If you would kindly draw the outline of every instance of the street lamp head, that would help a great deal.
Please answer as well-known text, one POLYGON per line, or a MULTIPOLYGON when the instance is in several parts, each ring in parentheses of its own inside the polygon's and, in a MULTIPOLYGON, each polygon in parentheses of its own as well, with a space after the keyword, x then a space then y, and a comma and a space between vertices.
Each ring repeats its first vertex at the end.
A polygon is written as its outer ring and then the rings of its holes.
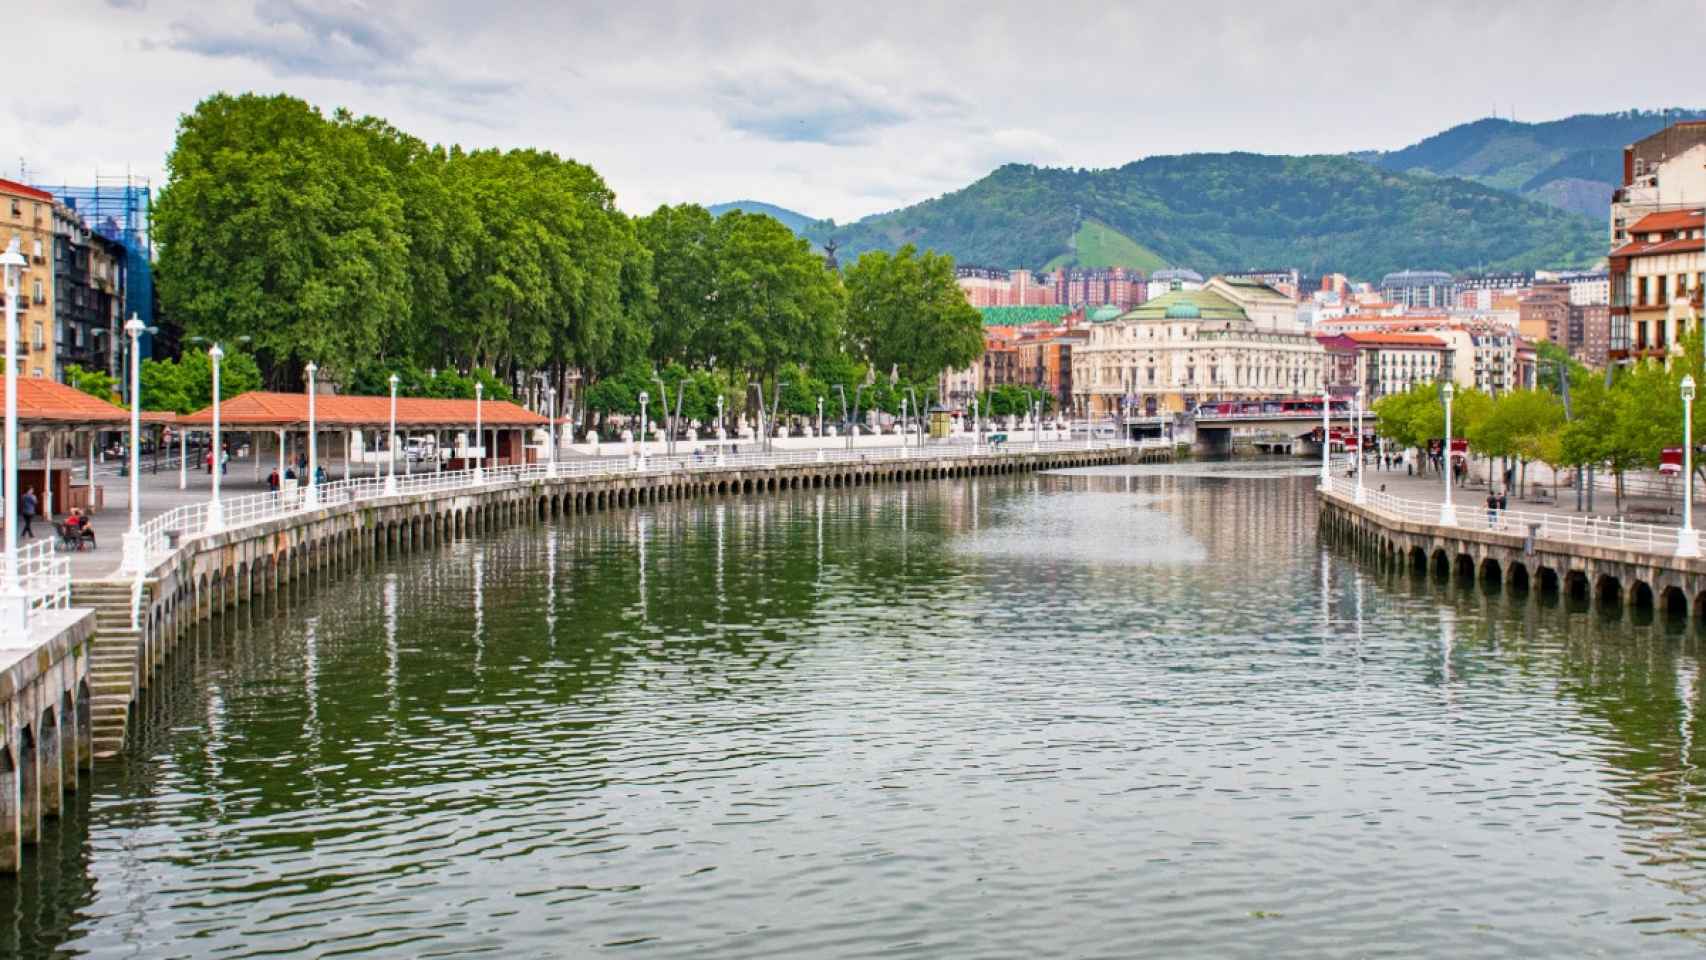
POLYGON ((400 377, 393 372, 388 379, 390 386, 394 389, 400 384, 400 377))
POLYGON ((1690 402, 1695 398, 1695 382, 1691 375, 1686 375, 1681 382, 1681 398, 1690 402))
POLYGON ((1448 403, 1454 398, 1455 390, 1452 382, 1446 381, 1441 388, 1441 394, 1444 401, 1448 403))
POLYGON ((124 329, 130 335, 133 340, 139 337, 143 331, 144 327, 137 314, 133 313, 131 317, 125 325, 124 329))
POLYGON ((318 372, 318 365, 311 361, 306 365, 305 370, 309 378, 311 378, 318 372))
POLYGON ((477 399, 483 395, 483 382, 476 382, 475 387, 475 391, 477 399))
POLYGON ((217 360, 223 357, 224 353, 220 346, 216 342, 209 348, 209 356, 215 360, 217 360))
POLYGON ((0 255, 0 266, 4 267, 5 282, 8 287, 16 287, 20 281, 20 275, 27 262, 20 249, 20 239, 14 235, 4 253, 0 255))
POLYGON ((646 391, 641 391, 638 396, 638 401, 643 405, 649 403, 649 393, 646 391))

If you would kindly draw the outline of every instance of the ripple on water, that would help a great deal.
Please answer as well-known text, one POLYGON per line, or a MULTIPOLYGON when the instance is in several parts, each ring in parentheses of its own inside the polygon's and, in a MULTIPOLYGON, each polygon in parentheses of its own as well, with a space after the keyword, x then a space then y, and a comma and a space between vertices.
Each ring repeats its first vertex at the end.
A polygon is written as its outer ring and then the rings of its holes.
POLYGON ((406 558, 236 616, 190 643, 144 705, 137 758, 79 795, 72 840, 40 858, 53 882, 0 888, 0 954, 113 956, 575 956, 617 950, 659 957, 1322 956, 1694 955, 1700 949, 1703 844, 1696 641, 1384 575, 1316 543, 1311 482, 1149 471, 944 483, 674 504, 509 532, 406 558))

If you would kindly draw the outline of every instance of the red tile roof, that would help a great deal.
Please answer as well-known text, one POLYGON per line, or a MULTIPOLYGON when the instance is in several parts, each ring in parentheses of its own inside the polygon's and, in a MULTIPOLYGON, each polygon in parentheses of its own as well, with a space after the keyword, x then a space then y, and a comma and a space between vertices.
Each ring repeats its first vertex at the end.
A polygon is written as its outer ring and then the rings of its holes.
POLYGON ((1701 250, 1706 244, 1701 238, 1671 240, 1654 243, 1632 242, 1614 250, 1608 255, 1612 258, 1622 258, 1666 254, 1701 250))
POLYGON ((1424 334, 1372 332, 1347 332, 1344 336, 1359 344, 1379 346, 1403 346, 1441 348, 1447 345, 1438 338, 1424 334))
MULTIPOLYGON (((125 409, 48 378, 22 377, 17 379, 19 423, 27 428, 36 425, 56 425, 69 426, 122 423, 128 422, 129 412, 125 409)), ((0 391, 7 379, 0 375, 0 391)))
MULTIPOLYGON (((308 423, 307 395, 253 391, 224 400, 221 404, 221 424, 233 427, 295 427, 308 423)), ((329 427, 377 427, 389 424, 390 397, 319 395, 315 404, 316 423, 329 427)), ((474 400, 398 397, 396 422, 401 425, 456 427, 473 426, 476 412, 474 400)), ((544 426, 548 419, 510 402, 486 400, 481 403, 480 417, 484 426, 504 428, 544 426)), ((212 406, 179 418, 181 425, 207 427, 212 425, 212 406)))
POLYGON ((5 179, 0 177, 0 193, 14 194, 51 202, 53 198, 51 194, 28 185, 5 179))
POLYGON ((1629 229, 1630 235, 1698 228, 1702 226, 1703 218, 1701 210, 1677 210, 1651 213, 1636 221, 1629 229))

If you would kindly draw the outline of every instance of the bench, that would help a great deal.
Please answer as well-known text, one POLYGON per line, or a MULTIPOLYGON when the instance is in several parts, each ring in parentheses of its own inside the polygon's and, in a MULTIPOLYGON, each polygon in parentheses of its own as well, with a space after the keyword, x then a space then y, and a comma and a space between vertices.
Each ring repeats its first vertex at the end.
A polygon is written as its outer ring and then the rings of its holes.
POLYGON ((57 548, 79 551, 86 545, 91 549, 97 549, 96 537, 92 530, 87 527, 73 527, 63 522, 54 521, 53 525, 57 535, 57 548))

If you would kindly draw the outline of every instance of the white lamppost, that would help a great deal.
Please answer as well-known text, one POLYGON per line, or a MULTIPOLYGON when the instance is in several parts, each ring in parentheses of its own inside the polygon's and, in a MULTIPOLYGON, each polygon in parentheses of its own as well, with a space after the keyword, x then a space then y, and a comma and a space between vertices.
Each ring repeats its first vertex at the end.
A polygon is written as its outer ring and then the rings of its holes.
POLYGON ((1684 419, 1683 510, 1683 522, 1678 534, 1677 557, 1699 557, 1700 553, 1698 534, 1692 523, 1692 417, 1691 412, 1696 386, 1691 375, 1685 375, 1681 383, 1681 395, 1684 405, 1684 419))
POLYGON ((1363 474, 1363 466, 1365 458, 1365 452, 1363 446, 1364 433, 1362 423, 1363 406, 1362 408, 1363 388, 1359 385, 1356 392, 1356 402, 1354 422, 1356 435, 1355 439, 1357 460, 1356 469, 1356 483, 1354 501, 1359 504, 1366 502, 1363 474))
POLYGON ((397 451, 396 415, 397 393, 400 378, 394 372, 388 379, 390 390, 388 453, 389 467, 384 489, 386 494, 395 494, 397 490, 395 479, 395 466, 397 451))
POLYGON ((971 399, 973 442, 974 451, 979 448, 981 437, 981 428, 978 399, 975 394, 971 399))
POLYGON ((724 462, 726 432, 724 425, 724 398, 720 393, 717 399, 717 420, 716 437, 718 442, 716 455, 719 465, 724 462))
POLYGON ((637 435, 638 467, 641 471, 645 469, 646 438, 647 426, 647 409, 649 402, 649 392, 641 391, 638 396, 640 407, 640 420, 637 435))
POLYGON ((1445 419, 1445 432, 1442 465, 1442 473, 1444 485, 1444 497, 1441 508, 1440 521, 1441 525, 1454 526, 1458 523, 1452 500, 1452 447, 1451 406, 1455 391, 1452 383, 1448 381, 1442 385, 1441 394, 1444 403, 1445 419))
POLYGON ((549 449, 547 461, 547 476, 554 479, 556 475, 556 459, 557 445, 556 422, 557 418, 556 391, 554 386, 548 386, 547 392, 549 412, 548 437, 549 449))
POLYGON ((308 458, 307 475, 304 479, 307 491, 304 501, 305 507, 312 508, 318 505, 317 475, 318 471, 317 450, 316 390, 315 379, 318 367, 314 362, 309 362, 305 369, 307 377, 308 437, 308 458))
POLYGON ((17 306, 22 272, 27 262, 21 252, 19 239, 15 235, 0 258, 0 267, 4 268, 5 306, 5 482, 5 568, 4 583, 0 587, 0 629, 23 645, 31 606, 21 584, 17 537, 20 520, 17 506, 20 501, 17 470, 19 453, 17 401, 17 306))
POLYGON ((1331 396, 1329 391, 1323 390, 1321 398, 1322 404, 1322 443, 1321 486, 1326 487, 1330 482, 1330 406, 1331 396))
POLYGON ((477 451, 474 469, 474 481, 478 483, 483 481, 483 462, 485 458, 485 450, 483 440, 483 382, 476 382, 475 386, 476 398, 476 417, 475 442, 477 451))
POLYGON ((140 422, 139 357, 138 340, 145 327, 134 313, 124 328, 130 339, 130 359, 129 370, 131 409, 129 473, 129 529, 123 538, 123 570, 127 573, 141 573, 145 566, 145 547, 140 528, 139 452, 140 422))
POLYGON ((221 436, 220 362, 224 353, 218 344, 214 343, 208 350, 211 363, 213 424, 212 429, 211 459, 212 493, 207 512, 206 529, 211 533, 223 527, 223 512, 220 500, 221 475, 223 467, 221 436))
POLYGON ((825 398, 821 395, 817 397, 817 434, 820 439, 824 434, 824 410, 825 398))

